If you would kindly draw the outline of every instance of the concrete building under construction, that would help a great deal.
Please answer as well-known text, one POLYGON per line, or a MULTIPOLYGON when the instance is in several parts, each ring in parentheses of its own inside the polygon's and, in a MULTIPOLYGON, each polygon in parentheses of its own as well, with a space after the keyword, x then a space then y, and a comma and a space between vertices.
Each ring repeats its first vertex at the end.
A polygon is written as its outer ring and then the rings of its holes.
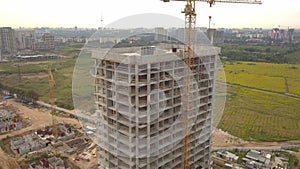
POLYGON ((99 128, 98 132, 99 136, 100 152, 100 168, 104 169, 108 168, 129 169, 181 168, 182 164, 185 132, 186 130, 183 126, 183 113, 184 101, 187 97, 191 98, 188 104, 192 105, 189 110, 188 114, 189 136, 188 152, 189 156, 188 158, 191 168, 208 168, 210 164, 210 149, 211 139, 213 94, 215 81, 216 57, 220 52, 219 48, 203 46, 196 46, 195 53, 189 68, 185 63, 183 57, 183 45, 175 48, 170 45, 162 49, 162 46, 137 47, 125 48, 114 48, 104 57, 99 58, 99 53, 93 51, 93 57, 96 57, 95 94, 97 107, 99 111, 99 128), (188 70, 192 80, 186 81, 188 70), (185 87, 189 85, 189 93, 187 96, 185 87))

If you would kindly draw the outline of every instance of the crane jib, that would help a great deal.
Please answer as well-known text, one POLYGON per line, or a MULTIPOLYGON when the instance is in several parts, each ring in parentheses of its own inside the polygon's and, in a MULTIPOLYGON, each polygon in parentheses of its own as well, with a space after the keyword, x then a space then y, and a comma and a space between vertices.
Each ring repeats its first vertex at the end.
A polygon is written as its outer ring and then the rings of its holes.
MULTIPOLYGON (((262 4, 262 1, 260 0, 196 0, 194 1, 206 2, 210 4, 214 4, 215 2, 228 3, 238 3, 253 4, 262 4)), ((187 1, 185 0, 160 0, 164 2, 177 1, 187 1)))

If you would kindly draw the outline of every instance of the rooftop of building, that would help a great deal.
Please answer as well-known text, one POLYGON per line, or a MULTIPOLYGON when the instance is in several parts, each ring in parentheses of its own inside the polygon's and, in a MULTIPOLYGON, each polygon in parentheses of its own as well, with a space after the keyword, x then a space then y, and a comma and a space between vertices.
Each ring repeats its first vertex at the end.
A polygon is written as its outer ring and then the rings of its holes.
MULTIPOLYGON (((100 49, 100 48, 96 49, 92 49, 92 58, 112 61, 127 64, 142 64, 162 62, 178 60, 182 59, 183 55, 184 47, 185 46, 176 44, 177 45, 167 44, 161 44, 154 46, 146 46, 119 48, 100 49)), ((194 49, 196 57, 200 57, 217 55, 221 52, 221 48, 208 45, 197 45, 194 49)))

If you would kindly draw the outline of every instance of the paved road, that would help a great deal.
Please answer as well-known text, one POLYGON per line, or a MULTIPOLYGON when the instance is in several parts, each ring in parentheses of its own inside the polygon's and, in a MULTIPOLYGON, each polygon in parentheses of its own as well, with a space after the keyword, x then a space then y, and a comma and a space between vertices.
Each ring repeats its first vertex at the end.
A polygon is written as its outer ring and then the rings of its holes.
MULTIPOLYGON (((85 119, 89 121, 94 122, 94 118, 93 120, 92 118, 87 116, 83 114, 78 114, 80 113, 75 112, 75 110, 70 110, 55 106, 55 108, 56 110, 64 112, 68 114, 74 115, 76 117, 81 119, 85 119)), ((46 106, 45 107, 51 108, 51 105, 47 103, 41 101, 37 101, 37 105, 38 104, 42 106, 46 106)))

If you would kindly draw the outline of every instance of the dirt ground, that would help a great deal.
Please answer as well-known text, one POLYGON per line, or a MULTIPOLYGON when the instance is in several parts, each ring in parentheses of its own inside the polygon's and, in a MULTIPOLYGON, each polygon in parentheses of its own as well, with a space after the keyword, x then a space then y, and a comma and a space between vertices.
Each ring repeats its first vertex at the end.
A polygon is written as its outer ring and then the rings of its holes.
POLYGON ((40 73, 32 73, 22 74, 22 78, 29 78, 27 79, 36 78, 48 78, 48 73, 42 72, 38 72, 40 73))
MULTIPOLYGON (((52 116, 51 116, 49 111, 41 112, 40 113, 37 109, 29 108, 25 106, 24 106, 20 103, 14 102, 13 100, 9 100, 7 104, 17 108, 20 111, 16 112, 23 116, 23 117, 28 116, 31 120, 32 125, 28 126, 30 127, 23 128, 20 130, 15 131, 8 133, 10 134, 3 135, 0 136, 0 139, 4 138, 8 135, 8 136, 12 136, 20 134, 31 130, 40 128, 52 124, 52 116)), ((77 124, 75 125, 80 125, 80 124, 77 119, 68 118, 56 117, 57 121, 61 123, 63 122, 68 123, 77 124)))

